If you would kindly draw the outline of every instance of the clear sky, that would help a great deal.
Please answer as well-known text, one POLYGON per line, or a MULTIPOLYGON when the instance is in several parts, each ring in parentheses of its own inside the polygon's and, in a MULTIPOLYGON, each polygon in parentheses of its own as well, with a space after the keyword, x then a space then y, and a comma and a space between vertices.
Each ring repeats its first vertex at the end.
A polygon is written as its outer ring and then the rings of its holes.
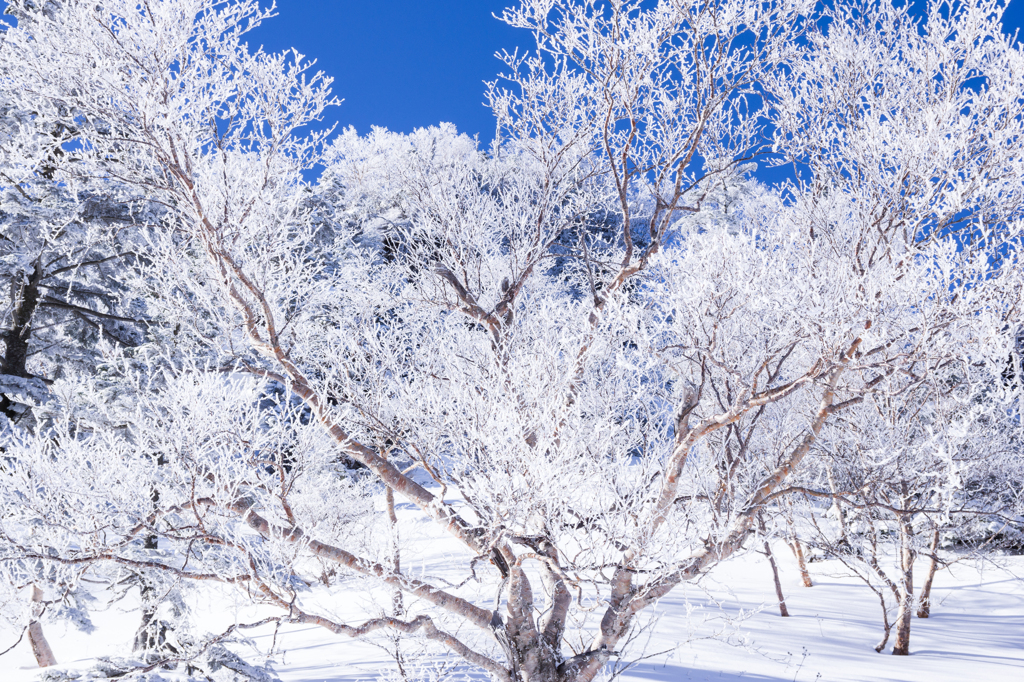
POLYGON ((373 124, 395 131, 405 132, 444 121, 455 123, 458 129, 488 142, 495 135, 493 117, 484 104, 485 80, 493 80, 503 66, 494 56, 496 50, 530 46, 530 33, 512 28, 491 16, 502 12, 506 0, 277 0, 279 16, 267 22, 249 37, 251 44, 262 44, 271 52, 293 47, 317 62, 317 67, 335 79, 332 92, 346 101, 332 113, 342 126, 354 125, 360 133, 366 133, 373 124))
MULTIPOLYGON (((353 125, 362 134, 373 124, 404 132, 445 121, 454 123, 462 133, 479 134, 482 141, 490 141, 494 134, 493 116, 483 105, 484 81, 494 79, 503 66, 493 55, 497 50, 531 46, 529 33, 511 28, 494 18, 511 0, 277 0, 279 15, 253 34, 250 41, 274 52, 291 47, 318 61, 317 66, 335 79, 333 92, 346 101, 330 114, 343 126, 353 125)), ((1009 32, 1024 26, 1024 0, 1012 0, 1004 21, 1009 32)), ((917 0, 916 5, 924 6, 926 0, 917 0)))

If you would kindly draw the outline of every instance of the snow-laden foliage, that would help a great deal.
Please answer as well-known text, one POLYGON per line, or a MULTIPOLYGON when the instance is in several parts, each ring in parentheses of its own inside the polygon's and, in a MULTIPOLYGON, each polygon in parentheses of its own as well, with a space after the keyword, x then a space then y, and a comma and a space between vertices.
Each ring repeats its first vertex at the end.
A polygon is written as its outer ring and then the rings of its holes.
MULTIPOLYGON (((7 191, 50 180, 53 193, 78 183, 145 200, 155 216, 139 226, 135 257, 117 280, 151 323, 137 348, 101 347, 102 364, 56 375, 38 428, 5 431, 0 548, 5 603, 37 619, 42 588, 53 604, 88 575, 115 585, 129 571, 169 594, 185 584, 219 583, 275 610, 263 622, 309 623, 352 637, 383 630, 426 639, 501 680, 582 682, 595 679, 653 603, 743 549, 765 519, 796 495, 875 512, 947 521, 952 509, 1014 520, 1013 492, 990 481, 1019 462, 1022 157, 1024 55, 999 33, 999 5, 989 1, 931 8, 921 25, 887 2, 817 8, 807 3, 525 0, 503 18, 535 34, 537 53, 505 58, 508 73, 488 90, 503 135, 488 151, 447 125, 408 134, 314 131, 332 96, 299 55, 253 52, 243 36, 269 14, 250 0, 61 2, 6 31, 0 57, 3 91, 28 128, 66 130, 75 156, 49 154, 48 167, 7 191), (464 550, 441 566, 408 565, 402 539, 450 537, 464 550), (770 188, 752 179, 752 157, 793 168, 792 181, 770 188), (321 590, 360 600, 366 618, 348 623, 323 603, 321 590), (318 163, 326 167, 317 185, 306 185, 301 172, 318 163), (904 492, 844 487, 883 479, 904 492), (395 510, 403 502, 420 520, 400 525, 395 510)), ((150 666, 195 660, 232 633, 190 635, 186 624, 150 666)), ((914 588, 903 580, 903 611, 914 588)))

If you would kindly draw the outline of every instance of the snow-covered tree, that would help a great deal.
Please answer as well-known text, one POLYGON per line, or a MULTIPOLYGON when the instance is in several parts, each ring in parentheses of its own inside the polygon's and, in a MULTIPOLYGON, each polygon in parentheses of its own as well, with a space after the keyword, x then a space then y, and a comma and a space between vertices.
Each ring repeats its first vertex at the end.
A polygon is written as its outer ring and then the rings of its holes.
POLYGON ((932 584, 937 570, 958 559, 974 558, 980 550, 999 548, 997 534, 1014 531, 1020 506, 1008 493, 1020 464, 1019 412, 991 395, 991 386, 974 383, 969 362, 959 362, 933 372, 931 380, 897 396, 874 395, 866 404, 846 415, 848 428, 822 436, 817 461, 803 472, 804 482, 796 486, 811 502, 803 515, 815 529, 813 543, 845 565, 873 589, 882 604, 883 637, 876 650, 884 650, 893 626, 896 630, 893 654, 908 655, 912 617, 930 616, 932 584), (914 567, 920 557, 928 566, 924 583, 915 586, 914 567), (991 409, 995 398, 1005 409, 991 409))
MULTIPOLYGON (((5 92, 39 121, 74 121, 79 161, 60 172, 125 184, 167 211, 149 235, 136 287, 163 331, 144 366, 111 349, 104 370, 132 387, 131 401, 104 401, 97 377, 71 376, 55 385, 49 432, 8 434, 0 571, 33 559, 50 571, 148 571, 182 581, 223 583, 280 609, 265 621, 317 624, 349 637, 386 629, 432 641, 501 680, 583 682, 596 678, 652 604, 744 548, 765 509, 795 489, 827 438, 854 437, 858 418, 908 444, 915 434, 872 406, 919 395, 943 411, 942 393, 924 391, 956 365, 978 385, 1002 386, 1022 294, 1019 253, 1024 167, 1020 151, 1023 56, 999 31, 1000 6, 988 0, 932 9, 923 25, 887 2, 816 8, 807 3, 525 0, 504 18, 536 36, 537 55, 505 58, 508 74, 488 91, 503 135, 488 153, 447 127, 402 135, 345 133, 325 149, 326 132, 309 132, 333 100, 299 55, 251 52, 242 38, 267 16, 252 0, 104 0, 63 5, 30 26, 9 29, 2 53, 5 92), (395 534, 448 544, 444 564, 409 571, 395 534), (329 595, 358 592, 390 603, 357 621, 332 614, 329 595), (770 189, 751 180, 749 162, 758 156, 794 165, 793 183, 770 189), (329 167, 319 188, 305 186, 301 172, 319 161, 329 167), (327 565, 347 576, 346 582, 310 588, 327 565), (394 498, 407 502, 409 517, 396 516, 394 498)), ((1017 403, 1009 387, 978 406, 1004 423, 1017 403)), ((229 632, 188 643, 179 659, 214 645, 229 632)))
MULTIPOLYGON (((151 218, 145 203, 114 185, 74 181, 57 173, 76 162, 75 152, 64 148, 75 140, 74 120, 44 117, 6 89, 0 93, 0 108, 3 114, 0 132, 0 174, 3 189, 0 234, 2 261, 3 356, 0 365, 4 395, 0 402, 0 410, 6 419, 16 421, 30 415, 29 405, 44 399, 46 384, 76 366, 90 367, 92 350, 101 338, 122 345, 137 345, 141 337, 141 320, 125 316, 120 310, 118 273, 132 257, 133 227, 151 218)), ((43 12, 32 4, 7 7, 26 28, 43 12)), ((20 72, 4 74, 9 79, 23 77, 20 72)))
MULTIPOLYGON (((102 345, 137 346, 142 340, 145 321, 133 316, 138 312, 120 277, 132 265, 138 226, 153 218, 144 198, 111 184, 70 178, 59 170, 76 162, 74 121, 40 117, 6 90, 0 92, 0 176, 3 188, 0 195, 0 308, 3 312, 0 365, 0 430, 40 428, 36 407, 49 401, 49 386, 60 377, 92 373, 100 361, 102 345)), ((54 662, 37 619, 45 611, 47 618, 72 616, 82 627, 89 627, 82 610, 67 608, 88 596, 83 593, 44 591, 27 584, 23 592, 33 594, 19 620, 29 619, 28 636, 41 664, 54 662)), ((6 8, 26 28, 48 10, 33 3, 15 3, 6 8)))

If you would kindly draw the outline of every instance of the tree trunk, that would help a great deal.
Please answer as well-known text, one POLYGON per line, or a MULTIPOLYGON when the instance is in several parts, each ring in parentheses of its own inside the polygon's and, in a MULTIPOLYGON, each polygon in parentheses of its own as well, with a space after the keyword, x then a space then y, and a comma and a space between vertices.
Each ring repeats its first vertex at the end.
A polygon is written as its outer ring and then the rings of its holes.
MULTIPOLYGON (((395 504, 394 491, 389 487, 385 487, 385 499, 387 510, 390 535, 390 540, 392 544, 391 568, 397 574, 401 572, 400 549, 400 542, 397 516, 395 510, 395 504)), ((392 598, 392 614, 397 617, 403 617, 405 612, 402 590, 395 588, 392 598)))
POLYGON ((512 679, 518 682, 561 682, 557 668, 559 663, 557 653, 546 645, 534 619, 535 612, 533 590, 527 574, 508 545, 498 548, 510 569, 506 585, 505 619, 495 633, 497 639, 505 650, 507 658, 511 665, 512 679))
MULTIPOLYGON (((391 568, 397 576, 401 571, 400 548, 400 539, 398 529, 398 521, 395 509, 395 501, 393 489, 385 486, 385 502, 388 519, 389 533, 391 545, 391 568)), ((390 653, 394 657, 401 680, 409 680, 406 668, 406 659, 401 647, 402 639, 397 633, 393 640, 394 648, 390 653)), ((397 618, 403 618, 405 614, 403 594, 400 588, 395 588, 392 595, 391 611, 393 616, 397 618)))
MULTIPOLYGON (((41 608, 39 613, 34 613, 33 618, 28 627, 29 642, 33 653, 39 667, 47 667, 55 665, 57 662, 51 649, 44 635, 40 622, 36 620, 41 614, 41 608)), ((43 593, 37 586, 33 585, 31 601, 35 604, 41 604, 43 600, 43 593)))
POLYGON ((928 618, 930 615, 930 594, 938 563, 937 551, 940 537, 938 526, 933 524, 933 532, 930 545, 929 570, 922 589, 917 614, 918 618, 928 618))
POLYGON ((836 511, 837 519, 839 523, 841 536, 840 539, 840 545, 850 547, 848 535, 846 516, 839 499, 839 492, 835 482, 833 471, 831 465, 827 465, 826 468, 827 477, 833 497, 833 507, 836 511))
POLYGON ((902 576, 899 584, 900 600, 899 609, 896 621, 896 639, 892 654, 902 656, 909 655, 909 641, 914 602, 913 567, 914 559, 914 552, 912 548, 912 530, 910 518, 905 514, 900 514, 899 519, 901 548, 900 553, 900 565, 902 576))
POLYGON ((786 506, 787 510, 786 515, 788 526, 790 546, 796 557, 801 576, 802 582, 805 587, 813 587, 813 582, 808 572, 805 556, 802 545, 796 532, 791 503, 787 502, 786 506))
MULTIPOLYGON (((153 657, 157 658, 168 652, 177 654, 177 649, 169 643, 168 637, 170 630, 167 623, 159 620, 160 592, 156 586, 148 580, 145 574, 140 573, 139 578, 141 582, 140 593, 140 599, 142 606, 141 622, 134 639, 133 646, 133 651, 143 654, 144 658, 153 657)), ((143 547, 147 550, 158 550, 158 536, 150 535, 145 538, 143 547)))
MULTIPOLYGON (((133 642, 133 651, 140 653, 147 657, 158 657, 169 652, 178 653, 177 648, 170 643, 168 636, 172 630, 167 623, 159 620, 160 590, 147 578, 145 573, 139 573, 141 610, 141 621, 133 642)), ((159 538, 155 535, 146 535, 142 547, 149 552, 159 550, 159 538)), ((158 508, 160 498, 158 490, 154 488, 150 493, 154 513, 158 508)), ((155 461, 158 466, 167 465, 166 455, 160 454, 155 461)))
MULTIPOLYGON (((26 379, 31 377, 27 370, 27 359, 29 355, 29 342, 31 334, 31 322, 38 305, 40 294, 39 286, 43 278, 44 270, 42 263, 42 254, 36 261, 34 269, 15 296, 15 304, 11 312, 7 330, 0 335, 5 347, 4 354, 0 359, 0 374, 15 376, 26 379)), ((14 402, 6 395, 0 395, 0 412, 4 413, 12 422, 16 422, 19 416, 15 408, 14 402)))
MULTIPOLYGON (((769 540, 766 536, 764 539, 764 549, 771 568, 780 611, 781 617, 788 617, 789 613, 785 602, 778 571, 777 565, 774 559, 769 540)), ((758 513, 758 523, 759 529, 763 536, 765 533, 765 526, 762 515, 758 513)))
POLYGON ((875 646, 875 651, 881 653, 884 649, 889 639, 892 627, 892 626, 888 618, 888 613, 887 606, 885 602, 884 593, 880 588, 876 593, 880 601, 883 619, 883 636, 879 643, 875 646))
MULTIPOLYGON (((30 325, 38 304, 40 294, 39 285, 43 277, 42 255, 35 262, 34 269, 15 296, 15 304, 11 313, 8 328, 0 337, 5 347, 4 355, 0 359, 0 374, 16 376, 22 378, 30 378, 27 367, 31 329, 30 325)), ((34 606, 33 618, 28 627, 29 642, 38 665, 42 667, 48 667, 56 664, 56 660, 43 632, 41 624, 37 619, 41 614, 42 606, 34 606)), ((6 395, 1 395, 0 400, 0 411, 12 422, 17 421, 19 416, 13 401, 6 395)), ((33 584, 31 601, 35 604, 42 604, 44 594, 33 584)))

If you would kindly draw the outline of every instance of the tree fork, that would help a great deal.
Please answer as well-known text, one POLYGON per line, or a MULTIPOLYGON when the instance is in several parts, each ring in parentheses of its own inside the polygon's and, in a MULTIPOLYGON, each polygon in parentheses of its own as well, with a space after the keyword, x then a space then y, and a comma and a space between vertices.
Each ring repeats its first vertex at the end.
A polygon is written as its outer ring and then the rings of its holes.
POLYGON ((33 654, 39 667, 49 667, 57 664, 56 659, 43 633, 42 626, 38 619, 43 609, 43 593, 37 586, 33 584, 31 602, 38 611, 33 613, 33 618, 28 627, 29 640, 33 654))

